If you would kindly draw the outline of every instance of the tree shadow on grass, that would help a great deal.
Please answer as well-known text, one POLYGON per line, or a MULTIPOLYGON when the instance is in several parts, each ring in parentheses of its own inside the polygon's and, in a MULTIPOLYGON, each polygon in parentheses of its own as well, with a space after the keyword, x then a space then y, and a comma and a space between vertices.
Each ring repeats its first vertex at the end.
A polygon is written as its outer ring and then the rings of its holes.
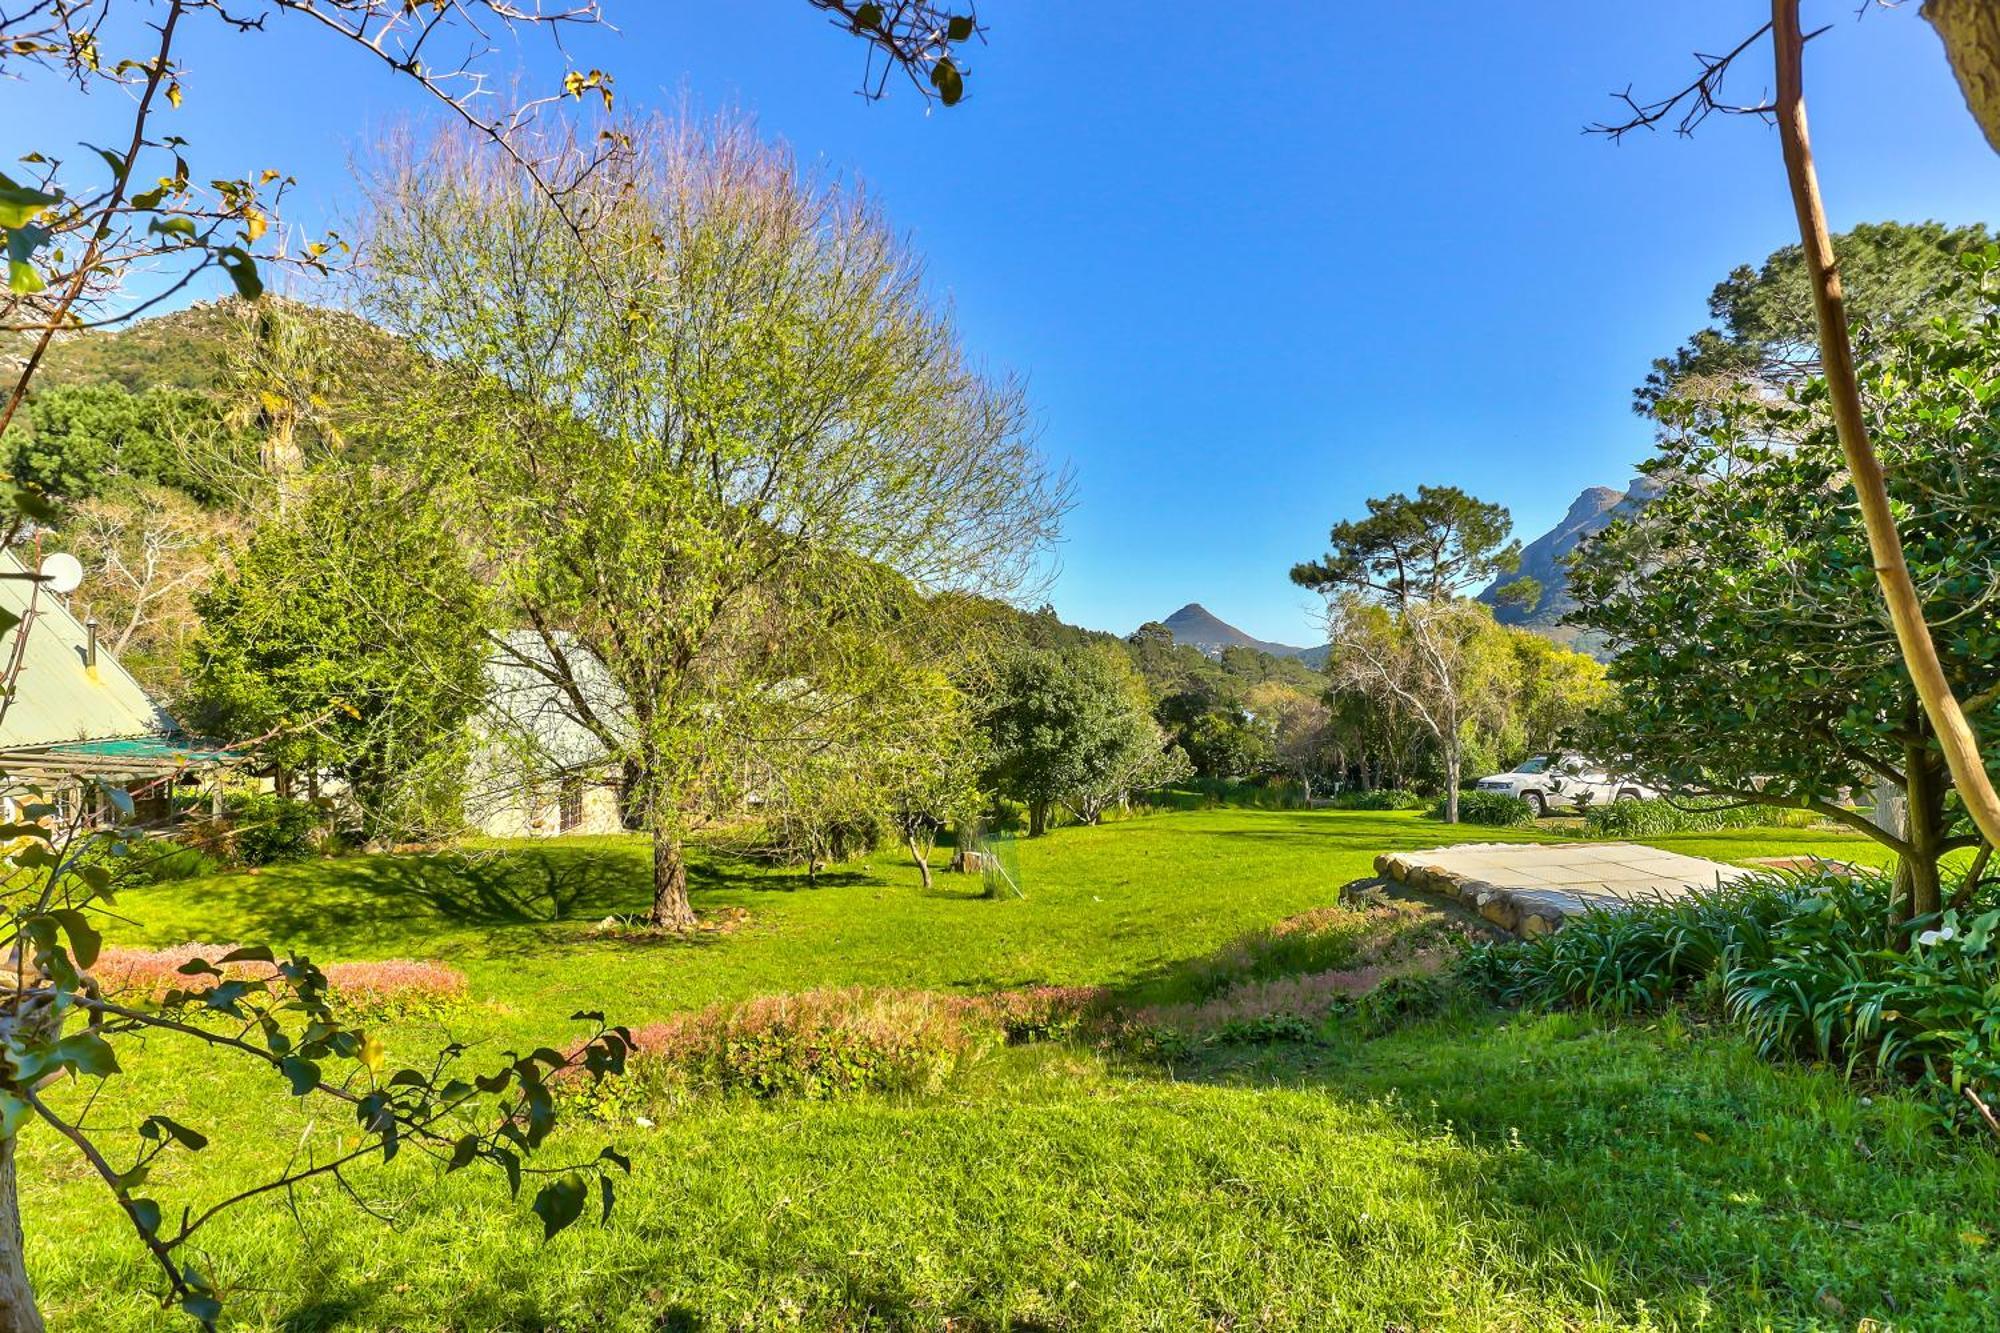
POLYGON ((226 920, 231 938, 334 953, 420 945, 427 934, 467 927, 503 928, 537 926, 644 910, 651 898, 643 858, 602 848, 556 846, 516 850, 372 855, 310 862, 190 882, 184 889, 190 914, 200 919, 188 927, 215 934, 206 921, 226 920))
POLYGON ((879 887, 887 882, 874 875, 853 869, 821 870, 815 879, 800 867, 776 867, 747 858, 712 854, 690 863, 688 869, 690 892, 786 893, 860 886, 879 887))
MULTIPOLYGON (((482 846, 431 853, 394 853, 326 859, 223 875, 166 888, 172 898, 147 914, 177 938, 263 943, 334 959, 389 953, 406 956, 448 946, 436 938, 472 929, 481 932, 480 953, 501 956, 577 941, 582 927, 613 916, 625 922, 643 918, 652 904, 651 865, 643 843, 606 841, 482 846)), ((802 871, 780 870, 698 852, 689 863, 689 890, 697 912, 772 892, 881 886, 887 881, 855 869, 823 871, 813 887, 802 871)), ((677 943, 710 943, 713 936, 697 934, 677 943)))

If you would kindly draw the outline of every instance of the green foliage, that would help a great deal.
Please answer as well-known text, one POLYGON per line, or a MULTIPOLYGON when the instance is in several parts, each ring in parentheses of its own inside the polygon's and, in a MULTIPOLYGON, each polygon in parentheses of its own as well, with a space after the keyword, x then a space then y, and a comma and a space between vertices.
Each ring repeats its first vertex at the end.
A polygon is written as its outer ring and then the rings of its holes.
POLYGON ((1148 790, 1185 775, 1171 764, 1165 740, 1147 710, 1143 686, 1126 660, 1113 649, 1088 647, 1051 650, 1020 649, 1000 661, 981 722, 991 743, 989 781, 997 791, 1028 806, 1032 834, 1045 830, 1048 811, 1058 803, 1070 803, 1084 822, 1091 822, 1123 792, 1148 790))
MULTIPOLYGON (((1501 792, 1467 791, 1460 793, 1457 810, 1459 822, 1498 827, 1516 827, 1533 825, 1535 812, 1526 800, 1501 792)), ((1447 817, 1446 802, 1441 798, 1431 804, 1429 811, 1430 818, 1442 820, 1447 817)))
POLYGON ((327 812, 311 803, 264 792, 237 791, 228 793, 219 827, 197 833, 203 849, 211 847, 237 865, 257 867, 299 860, 315 855, 330 834, 327 812))
POLYGON ((1743 803, 1720 798, 1689 797, 1628 800, 1595 805, 1583 812, 1587 836, 1611 839, 1645 838, 1670 833, 1714 831, 1727 828, 1804 827, 1816 818, 1808 811, 1743 803))
POLYGON ((29 400, 29 431, 21 433, 12 451, 9 469, 16 479, 33 484, 52 497, 72 502, 101 494, 121 479, 166 485, 205 501, 213 499, 218 473, 230 441, 222 420, 222 410, 211 397, 185 390, 149 389, 136 394, 114 383, 50 388, 29 400))
POLYGON ((1963 1090, 1985 1097, 2000 1095, 2000 950, 1994 949, 2000 907, 1980 902, 1916 924, 1909 947, 1886 948, 1884 935, 1893 889, 1885 875, 1824 872, 1807 876, 1761 875, 1680 903, 1638 905, 1618 913, 1588 913, 1546 937, 1477 946, 1464 961, 1461 974, 1488 994, 1505 1002, 1576 1005, 1622 1013, 1659 1007, 1675 996, 1709 986, 1723 1010, 1768 1055, 1838 1064, 1849 1076, 1904 1077, 1918 1081, 1951 1119, 1977 1120, 1963 1090))
MULTIPOLYGON (((1777 386, 1796 381, 1812 363, 1818 339, 1808 271, 1800 246, 1790 245, 1773 252, 1759 266, 1740 265, 1712 290, 1708 305, 1716 324, 1700 331, 1670 357, 1656 360, 1645 384, 1634 392, 1634 411, 1653 416, 1672 399, 1714 391, 1718 384, 1749 383, 1777 386)), ((1992 240, 1985 224, 1951 228, 1937 222, 1913 223, 1862 224, 1833 238, 1849 320, 1873 334, 1918 327, 1934 317, 1971 314, 1978 305, 1957 282, 1963 258, 1984 250, 1992 240)))
POLYGON ((1204 778, 1225 780, 1245 778, 1268 770, 1276 759, 1270 730, 1233 713, 1206 712, 1195 718, 1183 734, 1182 745, 1197 773, 1204 778))
MULTIPOLYGON (((1956 821, 1944 804, 1945 773, 1893 638, 1883 630, 1872 560, 1821 381, 1814 378, 1781 401, 1740 395, 1717 402, 1663 401, 1661 417, 1671 428, 1646 471, 1663 482, 1655 500, 1587 545, 1573 575, 1577 623, 1601 632, 1618 655, 1609 669, 1618 700, 1578 732, 1579 747, 1667 792, 1760 793, 1828 811, 1843 790, 1866 790, 1886 771, 1909 782, 1913 845, 1903 849, 1918 912, 1936 911, 1935 866, 1956 821)), ((2000 558, 2000 470, 1989 466, 2000 410, 2000 250, 1970 257, 1959 300, 1977 312, 1882 334, 1867 329, 1856 347, 1869 430, 1883 461, 1912 578, 1921 587, 1945 673, 1964 697, 2000 690, 2000 613, 1989 593, 2000 558)), ((1967 717, 1989 748, 1999 739, 2000 710, 1974 708, 1967 717)))
POLYGON ((1284 779, 1263 779, 1252 781, 1209 778, 1195 775, 1175 783, 1172 787, 1154 790, 1137 797, 1138 804, 1154 809, 1186 810, 1234 808, 1268 810, 1293 810, 1305 808, 1307 803, 1304 791, 1297 783, 1284 779))
POLYGON ((514 615, 570 633, 608 679, 595 682, 569 658, 549 665, 567 716, 600 742, 627 774, 626 801, 661 847, 655 925, 681 929, 692 922, 676 868, 690 830, 768 786, 798 790, 788 809, 811 812, 858 775, 928 696, 910 681, 958 649, 934 623, 976 594, 1007 594, 1032 572, 1067 506, 1067 484, 1036 453, 1022 386, 974 366, 906 241, 857 190, 807 171, 737 118, 698 123, 655 118, 614 128, 649 150, 602 159, 599 139, 581 129, 548 144, 551 171, 573 173, 575 188, 561 204, 522 190, 513 166, 461 133, 393 144, 374 181, 366 305, 430 360, 382 414, 401 455, 514 615), (559 206, 590 214, 587 233, 565 225, 559 206), (550 300, 550 292, 591 292, 588 301, 550 300))
POLYGON ((320 477, 293 511, 260 527, 231 570, 217 577, 196 601, 204 623, 187 663, 190 719, 206 734, 233 740, 256 740, 269 761, 289 770, 330 769, 346 777, 362 810, 366 834, 418 836, 423 817, 454 827, 458 814, 449 783, 436 784, 430 758, 460 742, 462 729, 484 698, 486 592, 474 578, 461 551, 430 511, 413 497, 385 492, 371 472, 320 477), (437 808, 411 812, 407 798, 411 781, 419 781, 437 808))
MULTIPOLYGON (((1328 594, 1345 589, 1382 598, 1398 610, 1417 602, 1450 598, 1463 588, 1518 569, 1521 543, 1510 540, 1511 518, 1504 506, 1480 501, 1454 486, 1420 486, 1415 500, 1401 493, 1368 500, 1369 517, 1361 520, 1342 520, 1331 529, 1329 552, 1319 560, 1296 565, 1291 572, 1292 582, 1328 594)), ((1517 596, 1531 596, 1530 579, 1509 586, 1523 589, 1517 596)))

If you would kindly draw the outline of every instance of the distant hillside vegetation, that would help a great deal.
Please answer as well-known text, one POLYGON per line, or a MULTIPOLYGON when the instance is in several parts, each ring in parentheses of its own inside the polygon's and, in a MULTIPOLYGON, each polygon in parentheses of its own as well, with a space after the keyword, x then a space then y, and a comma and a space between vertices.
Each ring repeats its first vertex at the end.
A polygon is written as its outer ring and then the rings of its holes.
MULTIPOLYGON (((112 328, 65 334, 53 342, 38 371, 30 393, 71 386, 115 385, 135 394, 158 388, 218 393, 226 386, 232 349, 244 339, 248 326, 243 305, 232 299, 197 303, 186 308, 112 328)), ((395 336, 352 313, 276 296, 266 296, 257 309, 288 319, 317 325, 337 335, 342 345, 361 353, 347 369, 358 380, 366 380, 380 357, 394 355, 395 336)), ((29 349, 25 340, 17 340, 6 355, 17 364, 29 349)))

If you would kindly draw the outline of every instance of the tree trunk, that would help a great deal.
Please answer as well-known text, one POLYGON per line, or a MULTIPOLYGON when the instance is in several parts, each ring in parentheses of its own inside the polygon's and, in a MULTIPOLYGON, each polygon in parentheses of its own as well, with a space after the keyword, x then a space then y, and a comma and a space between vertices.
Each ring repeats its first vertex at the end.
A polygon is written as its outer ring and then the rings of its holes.
POLYGON ((906 836, 906 845, 919 871, 923 888, 929 891, 933 886, 932 873, 927 854, 919 845, 918 840, 913 836, 906 836))
POLYGON ((43 1333, 44 1326, 25 1267, 16 1173, 16 1138, 0 1139, 0 1333, 43 1333))
POLYGON ((2000 153, 2000 9, 1989 0, 1926 0, 1920 12, 1940 37, 1969 110, 1981 128, 1990 146, 2000 153))
POLYGON ((1910 746, 1906 763, 1907 787, 1902 836, 1910 846, 1910 853, 1897 858, 1895 878, 1896 924, 1943 911, 1940 868, 1940 845, 1944 838, 1944 775, 1938 771, 1925 746, 1910 746))
POLYGON ((1446 791, 1446 823, 1455 824, 1459 823, 1459 788, 1462 766, 1462 756, 1459 742, 1455 738, 1445 741, 1444 752, 1446 791))
POLYGON ((1778 121, 1788 179, 1811 283, 1828 400, 1858 500, 1876 574, 1906 668, 1934 732, 1953 781, 1975 825, 1989 842, 2000 844, 2000 798, 1984 766, 1977 734, 1968 722, 1941 663, 1897 531, 1883 467, 1869 439, 1848 334, 1842 284, 1825 217, 1810 144, 1803 92, 1803 45, 1798 0, 1774 0, 1772 29, 1776 63, 1778 121))
POLYGON ((696 925, 696 917, 688 895, 687 870, 683 846, 677 832, 656 826, 653 835, 653 904, 648 919, 650 925, 661 929, 686 930, 696 925))
POLYGON ((1046 831, 1050 806, 1047 801, 1030 802, 1029 811, 1029 837, 1037 837, 1044 835, 1046 831))

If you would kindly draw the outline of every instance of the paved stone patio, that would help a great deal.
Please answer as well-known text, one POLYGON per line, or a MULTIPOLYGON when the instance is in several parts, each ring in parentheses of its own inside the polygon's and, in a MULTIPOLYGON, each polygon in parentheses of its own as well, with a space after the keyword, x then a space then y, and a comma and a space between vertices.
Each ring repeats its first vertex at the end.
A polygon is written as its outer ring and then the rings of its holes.
POLYGON ((1376 859, 1377 873, 1406 885, 1455 897, 1501 928, 1531 936, 1559 928, 1565 918, 1594 908, 1615 909, 1632 902, 1682 898, 1751 873, 1741 868, 1631 843, 1467 844, 1420 851, 1386 853, 1376 859))

